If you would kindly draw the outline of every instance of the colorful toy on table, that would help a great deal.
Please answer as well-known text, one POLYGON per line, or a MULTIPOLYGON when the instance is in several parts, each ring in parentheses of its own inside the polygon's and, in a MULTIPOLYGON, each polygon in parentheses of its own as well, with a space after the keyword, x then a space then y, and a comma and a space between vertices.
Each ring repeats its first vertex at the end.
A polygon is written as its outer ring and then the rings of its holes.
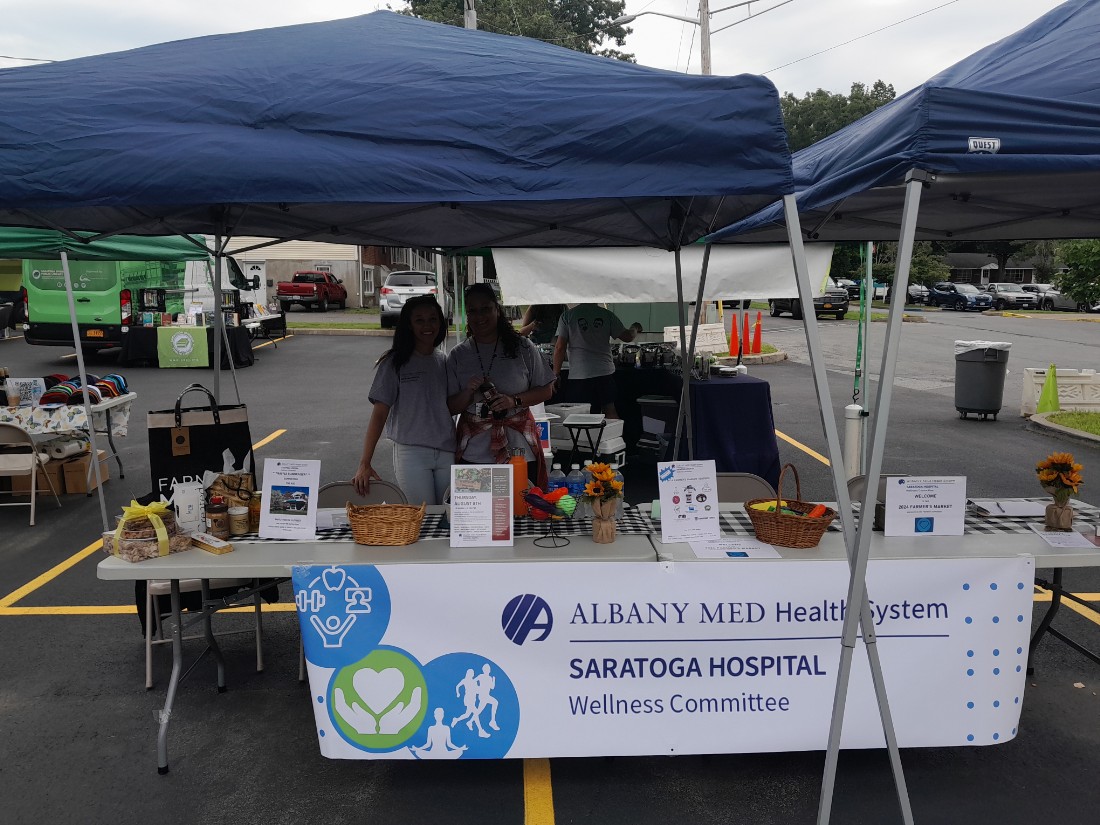
POLYGON ((530 508, 530 515, 537 520, 560 519, 571 516, 576 506, 576 500, 569 495, 566 488, 560 488, 550 493, 546 493, 537 487, 530 487, 523 495, 530 508))

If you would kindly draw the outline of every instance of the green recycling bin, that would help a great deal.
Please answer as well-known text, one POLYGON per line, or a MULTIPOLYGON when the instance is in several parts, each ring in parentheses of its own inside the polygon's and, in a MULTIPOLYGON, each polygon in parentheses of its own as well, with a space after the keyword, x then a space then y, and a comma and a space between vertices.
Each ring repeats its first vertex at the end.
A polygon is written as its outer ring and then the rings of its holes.
POLYGON ((983 421, 990 414, 995 421, 1001 408, 1010 346, 1010 342, 968 341, 955 340, 956 373, 955 378, 955 407, 964 420, 970 413, 978 414, 983 421))

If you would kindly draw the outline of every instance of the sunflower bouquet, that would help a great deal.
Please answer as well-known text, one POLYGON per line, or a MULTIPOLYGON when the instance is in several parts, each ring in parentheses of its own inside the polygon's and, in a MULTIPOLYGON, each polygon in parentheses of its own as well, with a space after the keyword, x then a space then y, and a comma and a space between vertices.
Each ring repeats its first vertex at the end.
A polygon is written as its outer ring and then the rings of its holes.
POLYGON ((607 463, 593 463, 589 469, 593 478, 585 484, 584 499, 590 506, 593 516, 593 536, 596 543, 606 543, 615 539, 614 518, 619 501, 622 497, 623 482, 615 478, 615 470, 607 463))
POLYGON ((1043 489, 1050 493, 1058 506, 1065 506, 1069 499, 1071 493, 1077 493, 1079 486, 1083 483, 1082 470, 1084 466, 1075 462, 1071 453, 1061 453, 1055 452, 1036 465, 1036 471, 1043 489))

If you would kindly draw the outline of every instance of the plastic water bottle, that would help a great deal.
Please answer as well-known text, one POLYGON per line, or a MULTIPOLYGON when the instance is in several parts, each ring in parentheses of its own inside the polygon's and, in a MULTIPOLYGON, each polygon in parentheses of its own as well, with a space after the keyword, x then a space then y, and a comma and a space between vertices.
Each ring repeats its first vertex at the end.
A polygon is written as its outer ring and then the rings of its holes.
MULTIPOLYGON (((583 463, 582 471, 585 487, 589 484, 594 481, 594 477, 591 468, 593 461, 587 458, 583 463)), ((586 500, 582 500, 578 502, 578 508, 581 510, 580 517, 591 517, 593 514, 590 503, 586 500)))
POLYGON ((562 471, 560 462, 552 464, 552 470, 547 479, 547 488, 546 492, 551 493, 560 488, 567 487, 566 474, 562 471))
POLYGON ((613 474, 614 480, 624 485, 620 489, 620 498, 616 501, 615 517, 618 518, 621 516, 623 507, 625 500, 625 488, 624 477, 620 471, 617 461, 610 464, 613 474))
POLYGON ((573 462, 570 472, 566 478, 566 485, 571 496, 576 499, 579 505, 584 492, 585 484, 585 480, 579 464, 573 462))

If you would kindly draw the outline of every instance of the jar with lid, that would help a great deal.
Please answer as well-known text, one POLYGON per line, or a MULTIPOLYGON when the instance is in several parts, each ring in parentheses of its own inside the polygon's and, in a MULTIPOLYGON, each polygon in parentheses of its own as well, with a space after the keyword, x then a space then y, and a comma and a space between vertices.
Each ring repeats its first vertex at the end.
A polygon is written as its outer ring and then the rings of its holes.
POLYGON ((260 525, 261 507, 262 497, 261 490, 253 490, 249 503, 249 532, 257 533, 260 525))
POLYGON ((206 506, 206 532, 217 538, 228 539, 230 535, 228 505, 224 497, 215 495, 211 497, 206 506))

